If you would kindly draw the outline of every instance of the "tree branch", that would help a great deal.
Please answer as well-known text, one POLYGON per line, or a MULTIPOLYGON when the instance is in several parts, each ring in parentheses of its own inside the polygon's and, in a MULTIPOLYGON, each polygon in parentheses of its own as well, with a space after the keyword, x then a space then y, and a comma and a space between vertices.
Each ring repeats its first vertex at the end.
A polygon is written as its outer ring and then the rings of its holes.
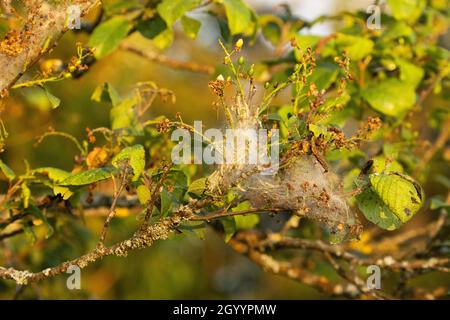
POLYGON ((119 47, 122 49, 128 51, 144 58, 148 60, 153 61, 165 66, 175 69, 183 70, 210 75, 214 74, 215 67, 203 64, 199 64, 192 62, 186 62, 174 60, 171 59, 166 56, 160 54, 153 51, 144 51, 127 44, 123 44, 119 47))
POLYGON ((102 1, 98 0, 75 0, 70 2, 64 1, 60 4, 56 5, 52 5, 45 1, 40 0, 29 10, 27 19, 22 30, 11 30, 0 43, 0 68, 2 71, 2 75, 0 79, 0 97, 4 97, 8 95, 8 91, 11 86, 45 54, 49 52, 56 45, 58 40, 68 29, 65 24, 67 19, 67 9, 72 5, 78 5, 83 16, 93 7, 102 1))

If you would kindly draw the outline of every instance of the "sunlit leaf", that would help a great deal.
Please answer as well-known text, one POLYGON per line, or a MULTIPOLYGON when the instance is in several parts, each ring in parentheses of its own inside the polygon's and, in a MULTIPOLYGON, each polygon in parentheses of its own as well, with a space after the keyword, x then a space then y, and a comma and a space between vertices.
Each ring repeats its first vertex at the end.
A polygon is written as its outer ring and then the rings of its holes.
POLYGON ((201 178, 194 181, 190 184, 188 188, 188 192, 191 196, 195 197, 199 197, 203 195, 206 189, 207 178, 201 178))
POLYGON ((157 10, 159 14, 167 24, 170 29, 174 23, 179 19, 187 12, 194 9, 201 4, 201 0, 164 0, 157 6, 157 10))
POLYGON ((43 168, 39 168, 32 170, 32 173, 39 173, 45 175, 47 175, 49 179, 55 182, 60 182, 67 178, 67 177, 71 175, 71 173, 61 169, 49 167, 41 167, 43 168))
POLYGON ((0 169, 3 173, 8 179, 9 180, 13 180, 15 177, 15 175, 14 171, 1 160, 0 161, 0 169))
POLYGON ((59 185, 64 186, 78 186, 87 185, 103 180, 111 178, 112 173, 110 169, 106 168, 100 168, 80 172, 71 175, 62 181, 59 185))
MULTIPOLYGON (((249 229, 253 228, 259 223, 260 219, 258 214, 249 214, 245 215, 238 215, 234 217, 236 229, 239 230, 249 229)), ((233 212, 242 211, 246 211, 244 210, 250 209, 251 206, 249 201, 245 201, 243 202, 242 202, 237 206, 232 209, 233 212)))
POLYGON ((23 205, 25 209, 29 207, 29 204, 31 196, 31 191, 26 183, 22 183, 21 185, 22 197, 23 201, 23 205))
POLYGON ((224 5, 228 21, 228 26, 230 31, 232 35, 239 34, 251 35, 254 31, 253 13, 251 9, 247 6, 245 2, 241 0, 223 0, 223 5, 224 5))
POLYGON ((426 4, 426 0, 387 0, 388 3, 392 11, 392 15, 398 20, 405 20, 409 22, 415 22, 422 13, 424 8, 426 4))
POLYGON ((423 200, 423 192, 420 186, 410 178, 404 175, 398 173, 378 174, 370 174, 370 182, 373 189, 390 210, 404 223, 411 219, 419 210, 421 208, 423 200))
POLYGON ((143 145, 133 145, 135 146, 126 147, 118 154, 113 158, 112 163, 116 168, 122 168, 123 165, 129 166, 133 171, 133 181, 137 181, 144 169, 145 165, 145 151, 143 145))
POLYGON ((138 198, 139 202, 143 205, 145 205, 150 201, 151 197, 151 193, 148 187, 144 185, 141 185, 137 187, 136 191, 138 198))
POLYGON ((375 83, 370 83, 366 88, 362 89, 361 93, 364 99, 376 110, 383 114, 400 118, 410 109, 413 107, 416 100, 416 94, 413 85, 401 81, 396 79, 390 79, 375 83))
POLYGON ((89 41, 89 46, 95 48, 95 57, 98 59, 103 57, 115 50, 119 45, 122 40, 127 36, 132 26, 129 20, 124 17, 116 16, 99 25, 93 32, 89 41))

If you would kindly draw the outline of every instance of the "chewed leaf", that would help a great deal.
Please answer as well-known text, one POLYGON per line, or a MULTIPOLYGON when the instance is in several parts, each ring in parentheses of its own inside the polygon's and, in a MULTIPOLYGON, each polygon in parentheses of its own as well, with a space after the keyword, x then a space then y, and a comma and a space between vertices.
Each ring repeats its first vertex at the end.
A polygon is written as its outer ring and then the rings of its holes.
POLYGON ((412 179, 404 175, 397 173, 390 173, 388 174, 373 174, 369 176, 370 182, 373 189, 387 207, 404 223, 410 220, 419 210, 421 208, 423 199, 421 187, 412 179))
POLYGON ((377 194, 372 188, 368 188, 356 197, 359 208, 364 215, 367 219, 381 228, 387 230, 394 230, 399 228, 403 224, 400 220, 385 204, 377 194))
POLYGON ((98 169, 88 170, 71 175, 58 184, 61 186, 79 186, 91 184, 96 182, 110 178, 112 174, 110 168, 100 168, 98 169))
POLYGON ((143 145, 135 145, 130 147, 125 148, 117 155, 116 155, 112 161, 112 164, 117 168, 121 167, 121 163, 126 162, 130 166, 133 171, 133 181, 137 181, 139 177, 144 169, 145 165, 145 151, 143 145))

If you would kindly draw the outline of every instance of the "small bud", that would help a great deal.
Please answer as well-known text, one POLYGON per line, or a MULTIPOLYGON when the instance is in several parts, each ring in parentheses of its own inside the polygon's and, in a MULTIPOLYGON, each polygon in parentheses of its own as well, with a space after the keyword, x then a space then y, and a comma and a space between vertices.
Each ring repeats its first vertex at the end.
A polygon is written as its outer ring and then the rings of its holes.
POLYGON ((225 80, 222 74, 219 74, 216 79, 216 80, 220 81, 224 81, 225 80))
POLYGON ((249 76, 253 76, 254 74, 254 65, 255 64, 251 65, 250 70, 249 68, 248 74, 249 76))
POLYGON ((265 89, 268 89, 270 87, 270 83, 268 82, 267 81, 264 85, 265 89))
POLYGON ((244 57, 242 56, 240 57, 239 57, 238 61, 239 65, 243 65, 245 61, 244 57))
POLYGON ((235 49, 238 53, 240 51, 244 43, 243 39, 241 37, 235 44, 235 49))

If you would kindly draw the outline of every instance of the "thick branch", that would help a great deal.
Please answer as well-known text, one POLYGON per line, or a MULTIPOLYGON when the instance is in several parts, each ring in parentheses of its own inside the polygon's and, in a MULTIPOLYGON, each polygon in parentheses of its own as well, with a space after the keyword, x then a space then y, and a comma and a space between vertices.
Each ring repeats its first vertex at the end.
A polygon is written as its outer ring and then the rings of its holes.
POLYGON ((20 284, 25 285, 29 283, 36 282, 66 272, 69 267, 73 265, 83 268, 96 261, 110 255, 121 256, 126 256, 131 250, 142 249, 150 246, 157 240, 167 239, 170 233, 175 230, 180 223, 188 219, 193 215, 193 211, 190 206, 186 206, 170 217, 162 219, 154 224, 149 226, 144 226, 135 233, 131 238, 115 244, 109 247, 100 246, 88 253, 78 258, 68 261, 62 263, 57 266, 34 273, 27 271, 23 271, 12 268, 8 268, 0 267, 0 278, 13 280, 20 284))

